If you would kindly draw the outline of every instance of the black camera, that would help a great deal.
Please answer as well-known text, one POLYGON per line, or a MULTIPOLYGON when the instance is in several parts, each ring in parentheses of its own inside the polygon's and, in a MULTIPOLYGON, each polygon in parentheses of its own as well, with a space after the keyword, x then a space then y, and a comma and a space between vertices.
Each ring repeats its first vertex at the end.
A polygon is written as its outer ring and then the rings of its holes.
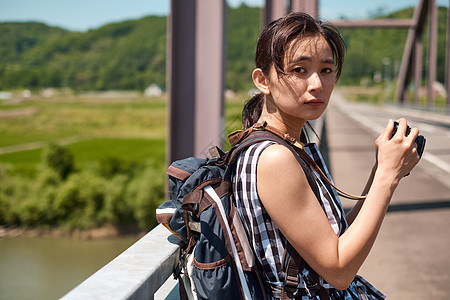
MULTIPOLYGON (((424 136, 420 135, 418 135, 415 140, 415 142, 417 146, 417 151, 419 155, 421 158, 425 147, 426 139, 424 136)), ((396 134, 399 123, 396 121, 394 121, 394 128, 392 133, 391 138, 396 134)), ((408 125, 406 131, 406 136, 408 136, 411 130, 411 129, 408 125)))

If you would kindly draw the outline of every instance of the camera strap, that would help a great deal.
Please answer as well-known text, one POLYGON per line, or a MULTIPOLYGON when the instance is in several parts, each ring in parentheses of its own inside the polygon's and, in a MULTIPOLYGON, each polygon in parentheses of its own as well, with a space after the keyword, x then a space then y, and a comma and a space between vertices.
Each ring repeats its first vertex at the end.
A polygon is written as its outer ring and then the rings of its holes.
POLYGON ((337 187, 325 174, 322 170, 310 156, 305 152, 303 144, 292 137, 288 133, 284 134, 275 128, 271 126, 265 121, 262 123, 257 123, 252 126, 251 130, 254 131, 264 130, 269 132, 277 136, 287 142, 295 151, 300 157, 304 161, 315 171, 319 174, 322 179, 323 179, 336 189, 337 193, 342 197, 352 200, 364 200, 367 196, 358 196, 347 193, 337 187))

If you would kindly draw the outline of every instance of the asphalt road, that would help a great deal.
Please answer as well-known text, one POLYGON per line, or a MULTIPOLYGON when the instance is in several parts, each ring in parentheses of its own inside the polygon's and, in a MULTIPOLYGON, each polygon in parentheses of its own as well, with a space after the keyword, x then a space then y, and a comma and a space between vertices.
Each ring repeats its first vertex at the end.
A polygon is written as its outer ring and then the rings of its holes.
MULTIPOLYGON (((330 167, 335 183, 346 192, 359 194, 363 189, 375 160, 374 141, 390 118, 395 119, 405 117, 410 125, 420 129, 420 133, 427 138, 425 152, 417 167, 406 177, 401 182, 395 193, 378 238, 369 256, 359 273, 392 299, 450 299, 450 116, 416 111, 397 107, 358 105, 346 102, 339 93, 334 93, 326 115, 326 123, 330 162, 330 167)), ((344 207, 349 208, 354 202, 342 199, 344 207)))

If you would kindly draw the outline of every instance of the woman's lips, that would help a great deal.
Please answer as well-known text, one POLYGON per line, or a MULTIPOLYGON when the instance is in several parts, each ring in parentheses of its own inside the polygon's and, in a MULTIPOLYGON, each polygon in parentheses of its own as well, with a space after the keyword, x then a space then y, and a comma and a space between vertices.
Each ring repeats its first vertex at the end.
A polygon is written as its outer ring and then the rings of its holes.
POLYGON ((308 100, 304 103, 311 106, 319 106, 323 104, 324 102, 322 100, 316 99, 310 99, 312 100, 308 100))

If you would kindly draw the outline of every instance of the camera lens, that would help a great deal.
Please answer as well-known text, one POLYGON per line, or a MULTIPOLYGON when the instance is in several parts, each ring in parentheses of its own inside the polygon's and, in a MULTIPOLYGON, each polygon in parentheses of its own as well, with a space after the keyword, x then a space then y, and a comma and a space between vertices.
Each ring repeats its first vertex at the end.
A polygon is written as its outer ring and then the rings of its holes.
POLYGON ((415 140, 416 145, 417 143, 417 151, 419 155, 419 157, 423 157, 422 156, 425 146, 426 140, 424 136, 420 135, 419 134, 415 140))

